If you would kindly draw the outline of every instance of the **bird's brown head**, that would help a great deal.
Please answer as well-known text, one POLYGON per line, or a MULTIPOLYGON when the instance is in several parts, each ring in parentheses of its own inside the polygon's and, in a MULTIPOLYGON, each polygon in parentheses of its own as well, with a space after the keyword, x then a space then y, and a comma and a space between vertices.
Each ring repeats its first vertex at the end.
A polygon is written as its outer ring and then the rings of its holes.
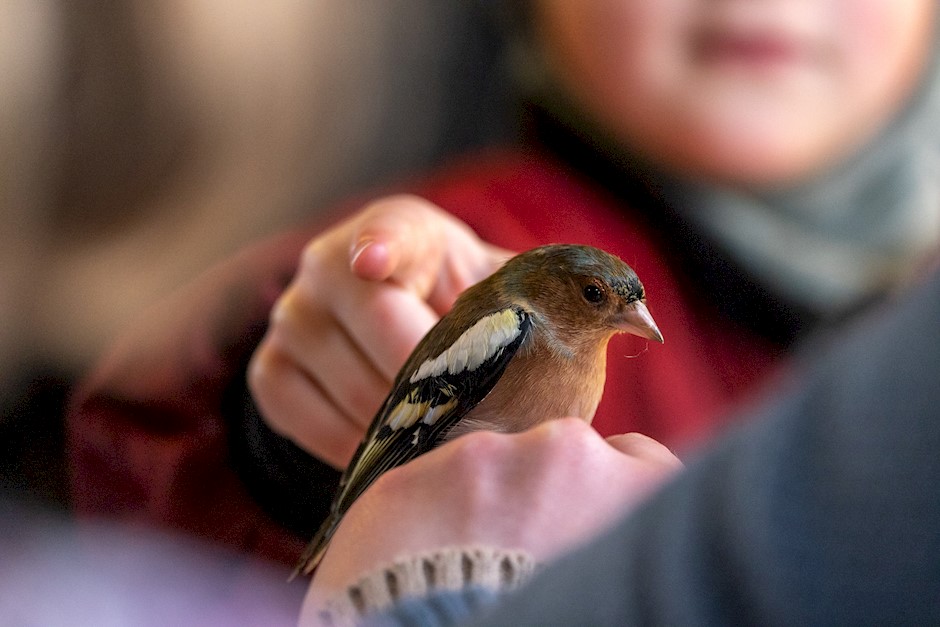
POLYGON ((514 283, 512 290, 522 295, 540 314, 550 321, 559 336, 571 340, 595 341, 618 332, 625 332, 662 343, 663 338, 645 303, 645 290, 639 278, 633 269, 617 257, 594 247, 578 245, 549 245, 530 250, 511 259, 504 268, 508 280, 514 283))

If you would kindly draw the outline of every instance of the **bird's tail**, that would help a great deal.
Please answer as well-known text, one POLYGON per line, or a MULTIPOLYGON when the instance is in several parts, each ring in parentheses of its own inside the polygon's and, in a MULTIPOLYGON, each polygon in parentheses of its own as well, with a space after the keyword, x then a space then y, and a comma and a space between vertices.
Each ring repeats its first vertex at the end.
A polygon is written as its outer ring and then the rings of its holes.
POLYGON ((340 517, 331 513, 321 525, 311 540, 305 548, 288 580, 291 581, 299 575, 309 575, 317 566, 321 560, 325 552, 330 540, 334 534, 339 522, 340 517))

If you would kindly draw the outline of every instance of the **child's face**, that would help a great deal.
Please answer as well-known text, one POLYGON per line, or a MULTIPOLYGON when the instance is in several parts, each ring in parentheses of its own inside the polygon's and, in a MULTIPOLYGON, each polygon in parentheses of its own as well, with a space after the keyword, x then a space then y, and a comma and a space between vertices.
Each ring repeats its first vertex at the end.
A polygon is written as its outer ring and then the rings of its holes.
POLYGON ((658 163, 699 176, 742 185, 776 185, 812 174, 871 138, 911 95, 931 52, 934 0, 536 0, 536 25, 552 67, 575 98, 617 136, 658 163))

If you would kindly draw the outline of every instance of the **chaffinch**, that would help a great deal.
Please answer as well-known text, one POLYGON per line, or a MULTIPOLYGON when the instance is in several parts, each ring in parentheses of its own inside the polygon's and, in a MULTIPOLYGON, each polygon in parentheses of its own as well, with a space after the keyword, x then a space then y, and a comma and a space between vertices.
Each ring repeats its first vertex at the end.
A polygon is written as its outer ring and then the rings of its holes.
POLYGON ((552 418, 575 416, 591 422, 601 397, 605 381, 607 344, 613 335, 622 331, 662 343, 663 338, 646 305, 644 288, 635 272, 620 259, 597 248, 575 245, 548 245, 512 257, 499 271, 463 292, 452 308, 421 340, 396 377, 391 390, 342 477, 330 513, 302 555, 293 575, 310 573, 316 568, 339 522, 351 505, 381 474, 412 459, 461 434, 478 430, 519 432, 552 418))

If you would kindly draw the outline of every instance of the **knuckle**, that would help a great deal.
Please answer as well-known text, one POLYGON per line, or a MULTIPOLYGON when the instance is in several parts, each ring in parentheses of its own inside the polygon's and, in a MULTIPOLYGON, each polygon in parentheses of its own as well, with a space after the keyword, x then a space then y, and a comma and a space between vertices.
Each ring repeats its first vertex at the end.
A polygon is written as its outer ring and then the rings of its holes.
POLYGON ((380 494, 384 493, 391 494, 401 493, 411 490, 414 475, 414 471, 412 465, 408 464, 392 468, 380 474, 368 489, 368 491, 374 494, 380 494))
POLYGON ((451 456, 452 463, 466 476, 472 476, 480 473, 484 469, 492 466, 497 459, 502 456, 505 450, 505 441, 506 436, 488 431, 477 431, 462 436, 454 441, 451 456))
POLYGON ((264 342, 281 353, 289 353, 288 348, 298 336, 303 336, 303 330, 316 318, 318 310, 294 290, 288 290, 277 299, 269 314, 268 328, 264 336, 264 342))
POLYGON ((276 361, 272 354, 273 350, 269 342, 263 341, 256 350, 249 362, 246 377, 249 389, 254 395, 262 394, 267 386, 278 379, 272 372, 276 367, 275 365, 276 361))
POLYGON ((439 238, 427 237, 415 237, 415 234, 425 234, 439 230, 442 224, 453 220, 448 214, 428 200, 412 194, 397 194, 378 199, 366 206, 360 217, 357 230, 359 234, 376 232, 405 241, 409 244, 420 243, 425 246, 438 243, 439 238))
POLYGON ((575 417, 564 417, 553 421, 557 434, 562 437, 567 436, 580 436, 586 433, 592 432, 590 425, 583 419, 575 417))
POLYGON ((363 216, 368 219, 377 216, 404 210, 408 212, 417 210, 424 211, 434 211, 436 208, 430 202, 423 198, 414 194, 406 193, 398 193, 382 197, 372 201, 366 205, 363 212, 363 216))
POLYGON ((547 421, 535 429, 532 434, 534 438, 534 449, 538 452, 533 463, 537 463, 549 469, 553 469, 559 460, 563 460, 573 468, 595 459, 599 437, 590 425, 578 418, 560 418, 547 421))
POLYGON ((297 316, 298 302, 299 295, 296 286, 292 285, 285 290, 276 300, 269 313, 269 326, 268 335, 271 335, 271 330, 290 325, 297 316))
POLYGON ((661 446, 657 441, 639 432, 630 432, 620 435, 619 438, 623 444, 632 448, 643 449, 647 449, 660 448, 661 446))
POLYGON ((300 261, 300 265, 302 269, 316 268, 322 263, 325 257, 324 244, 322 236, 313 239, 306 244, 301 252, 300 261))
POLYGON ((275 369, 283 370, 286 364, 292 363, 290 357, 288 332, 283 325, 271 325, 256 349, 249 365, 249 375, 256 367, 259 371, 258 376, 271 374, 275 369))
POLYGON ((646 458, 652 460, 661 462, 666 465, 670 465, 677 464, 681 466, 681 463, 670 449, 660 442, 646 435, 636 432, 630 432, 617 437, 620 449, 626 453, 636 457, 646 458))
POLYGON ((565 417, 547 421, 539 427, 540 435, 543 440, 553 445, 569 446, 571 443, 584 441, 591 433, 592 429, 585 421, 579 418, 569 417, 565 417))
POLYGON ((335 274, 341 269, 338 264, 345 264, 345 251, 337 252, 335 244, 331 244, 329 237, 325 235, 314 239, 307 243, 301 252, 296 272, 287 291, 295 291, 300 288, 310 289, 326 281, 325 277, 335 274))
POLYGON ((266 424, 277 434, 286 437, 292 437, 295 426, 284 419, 283 413, 277 410, 280 405, 280 399, 284 396, 283 383, 287 366, 283 359, 268 345, 262 344, 249 362, 246 377, 247 386, 258 407, 259 413, 266 424))

